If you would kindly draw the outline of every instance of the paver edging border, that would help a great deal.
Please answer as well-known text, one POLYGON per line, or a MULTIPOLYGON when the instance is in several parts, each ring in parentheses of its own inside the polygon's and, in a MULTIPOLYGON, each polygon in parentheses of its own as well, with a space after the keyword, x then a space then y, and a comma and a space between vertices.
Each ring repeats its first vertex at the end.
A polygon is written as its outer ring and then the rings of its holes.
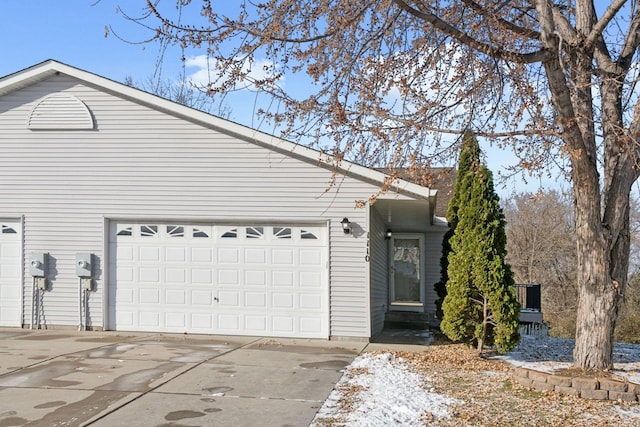
POLYGON ((636 402, 640 401, 640 384, 636 384, 611 378, 603 378, 580 376, 575 377, 559 374, 538 371, 520 367, 513 368, 513 375, 514 381, 523 386, 542 392, 553 391, 561 394, 588 399, 605 400, 628 402, 636 402))

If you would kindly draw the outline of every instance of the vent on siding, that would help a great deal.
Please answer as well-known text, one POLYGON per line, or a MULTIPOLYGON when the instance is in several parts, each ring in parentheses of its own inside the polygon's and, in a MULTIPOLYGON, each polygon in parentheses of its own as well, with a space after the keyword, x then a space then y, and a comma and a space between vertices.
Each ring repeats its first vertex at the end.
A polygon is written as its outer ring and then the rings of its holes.
POLYGON ((73 96, 65 94, 53 94, 45 97, 38 101, 29 114, 27 126, 29 129, 40 130, 90 130, 94 129, 94 125, 93 118, 87 106, 77 98, 73 96))

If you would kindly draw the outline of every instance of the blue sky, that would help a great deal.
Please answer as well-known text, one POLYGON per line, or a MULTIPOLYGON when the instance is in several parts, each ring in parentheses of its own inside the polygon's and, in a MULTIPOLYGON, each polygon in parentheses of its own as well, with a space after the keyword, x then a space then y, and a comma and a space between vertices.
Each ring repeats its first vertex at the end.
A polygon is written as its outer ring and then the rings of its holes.
MULTIPOLYGON (((121 82, 129 75, 135 78, 144 78, 153 74, 158 51, 157 45, 136 45, 123 42, 112 34, 105 38, 105 26, 112 25, 130 40, 141 40, 145 37, 140 28, 125 21, 120 13, 116 13, 118 4, 130 4, 131 13, 141 8, 137 5, 143 3, 138 0, 102 0, 92 6, 96 0, 28 0, 12 1, 2 0, 0 4, 0 50, 3 59, 0 63, 0 75, 5 75, 19 70, 48 59, 55 59, 68 64, 121 82)), ((179 60, 173 63, 177 67, 179 60)))
MULTIPOLYGON (((132 42, 141 41, 149 37, 149 32, 134 24, 126 21, 118 10, 118 6, 122 6, 128 14, 138 14, 145 3, 141 0, 0 0, 0 51, 3 59, 0 63, 0 76, 4 76, 48 59, 53 59, 120 82, 130 75, 136 81, 147 79, 155 73, 159 50, 158 44, 134 44, 123 41, 111 33, 105 38, 105 27, 110 26, 123 37, 132 42)), ((520 179, 514 179, 497 186, 502 197, 515 191, 536 191, 541 184, 546 189, 559 186, 552 181, 541 182, 535 177, 525 186, 520 179)), ((165 53, 162 73, 165 78, 177 78, 181 69, 180 50, 175 48, 165 53)), ((244 105, 231 105, 231 119, 246 125, 255 127, 254 117, 252 113, 253 103, 245 100, 244 105)), ((511 154, 484 146, 489 153, 489 166, 496 175, 505 163, 513 160, 511 154)), ((187 57, 197 55, 202 52, 192 51, 187 53, 187 57)), ((169 7, 176 4, 171 0, 165 2, 169 7)), ((198 68, 186 70, 196 74, 198 68)), ((295 84, 287 80, 286 85, 295 84)))

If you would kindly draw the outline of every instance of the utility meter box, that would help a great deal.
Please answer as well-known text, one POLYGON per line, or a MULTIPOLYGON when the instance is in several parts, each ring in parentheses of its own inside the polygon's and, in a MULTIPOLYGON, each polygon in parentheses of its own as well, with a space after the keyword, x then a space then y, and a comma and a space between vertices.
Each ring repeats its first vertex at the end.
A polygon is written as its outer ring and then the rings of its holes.
POLYGON ((92 277, 92 254, 88 253, 76 253, 76 276, 83 278, 88 278, 92 277))
POLYGON ((29 260, 29 269, 31 276, 36 277, 45 277, 46 275, 48 260, 48 253, 31 253, 29 260))
POLYGON ((87 291, 92 291, 93 289, 93 279, 89 278, 82 278, 81 281, 81 289, 87 291))

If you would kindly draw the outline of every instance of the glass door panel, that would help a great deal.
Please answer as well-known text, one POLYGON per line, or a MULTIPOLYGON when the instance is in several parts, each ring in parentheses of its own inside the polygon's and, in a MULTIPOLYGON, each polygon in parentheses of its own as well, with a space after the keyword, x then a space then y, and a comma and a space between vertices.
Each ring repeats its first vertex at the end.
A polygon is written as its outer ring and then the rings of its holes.
POLYGON ((399 236, 392 239, 392 263, 391 286, 391 304, 395 306, 418 307, 422 307, 424 296, 423 284, 424 280, 422 272, 423 268, 422 236, 410 237, 403 237, 399 236))

